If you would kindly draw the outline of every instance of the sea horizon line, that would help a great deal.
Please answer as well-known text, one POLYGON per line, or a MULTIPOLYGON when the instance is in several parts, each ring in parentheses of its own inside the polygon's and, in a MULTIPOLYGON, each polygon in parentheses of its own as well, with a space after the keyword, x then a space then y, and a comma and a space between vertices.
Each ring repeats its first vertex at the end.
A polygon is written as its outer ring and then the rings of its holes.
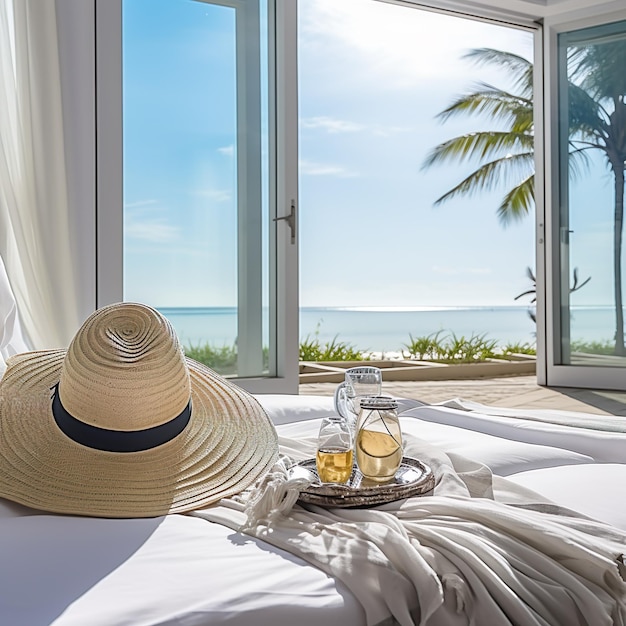
MULTIPOLYGON (((529 310, 532 305, 503 305, 437 305, 415 306, 327 306, 323 305, 309 306, 300 306, 299 311, 324 311, 367 312, 425 312, 448 311, 475 311, 498 310, 529 310)), ((157 310, 171 312, 190 312, 211 311, 228 313, 237 311, 237 306, 156 306, 157 310)), ((593 305, 571 305, 570 310, 595 309, 614 309, 612 304, 595 304, 593 305)), ((269 307, 263 307, 264 311, 269 307)))

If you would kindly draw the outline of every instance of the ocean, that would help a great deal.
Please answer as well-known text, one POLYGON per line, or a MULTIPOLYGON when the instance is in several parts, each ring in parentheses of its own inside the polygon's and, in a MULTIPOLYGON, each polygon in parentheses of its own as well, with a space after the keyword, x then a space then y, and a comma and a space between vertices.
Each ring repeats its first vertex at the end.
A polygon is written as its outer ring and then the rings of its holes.
MULTIPOLYGON (((496 340, 499 345, 518 343, 535 343, 535 325, 528 315, 528 308, 519 306, 494 306, 490 307, 449 307, 421 309, 396 309, 305 307, 300 309, 300 340, 317 338, 322 344, 336 337, 338 341, 350 344, 355 348, 364 351, 387 352, 400 351, 411 337, 420 337, 441 331, 440 339, 452 332, 459 336, 484 335, 487 339, 496 340)), ((217 346, 231 345, 236 341, 237 329, 236 307, 217 308, 160 308, 161 312, 171 321, 183 345, 210 344, 217 346)), ((583 341, 602 341, 613 337, 614 311, 610 306, 600 307, 580 307, 573 309, 571 317, 572 339, 583 341)))

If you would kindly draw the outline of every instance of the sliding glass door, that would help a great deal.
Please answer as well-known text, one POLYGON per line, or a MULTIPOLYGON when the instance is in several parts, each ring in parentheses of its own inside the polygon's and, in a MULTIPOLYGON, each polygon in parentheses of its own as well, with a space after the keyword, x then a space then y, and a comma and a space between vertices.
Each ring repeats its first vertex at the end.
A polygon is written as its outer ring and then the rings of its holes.
POLYGON ((108 132, 98 136, 98 249, 99 305, 118 300, 143 302, 158 308, 173 324, 188 354, 254 391, 295 391, 297 387, 297 325, 287 320, 297 314, 297 243, 295 219, 276 219, 296 212, 296 173, 286 166, 296 162, 296 130, 287 128, 295 117, 295 76, 291 76, 288 49, 296 45, 286 39, 296 15, 287 2, 267 0, 122 0, 98 4, 98 33, 107 33, 106 44, 98 46, 98 124, 108 132))
POLYGON ((624 346, 624 178, 626 151, 626 19, 605 23, 558 30, 553 35, 554 84, 552 109, 559 120, 553 131, 552 168, 552 222, 551 237, 552 297, 549 301, 549 325, 555 332, 549 334, 547 384, 612 389, 626 389, 626 350, 624 346))

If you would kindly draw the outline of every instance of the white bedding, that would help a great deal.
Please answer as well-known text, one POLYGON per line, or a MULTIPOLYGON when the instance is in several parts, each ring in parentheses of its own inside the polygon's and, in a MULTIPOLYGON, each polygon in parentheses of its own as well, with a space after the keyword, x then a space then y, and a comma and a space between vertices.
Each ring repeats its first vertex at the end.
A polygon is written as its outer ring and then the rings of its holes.
MULTIPOLYGON (((109 520, 45 515, 0 499, 0 623, 18 626, 58 625, 131 626, 166 624, 197 626, 212 624, 244 625, 291 624, 363 625, 365 613, 353 595, 339 582, 295 556, 259 540, 192 516, 175 515, 148 520, 109 520)), ((626 501, 614 494, 626 477, 626 466, 615 462, 626 458, 626 440, 623 435, 557 425, 542 421, 488 415, 443 407, 423 407, 413 401, 404 402, 402 429, 446 450, 457 452, 488 465, 494 471, 563 505, 626 530, 626 501)), ((332 399, 301 396, 258 396, 283 436, 294 437, 313 446, 320 416, 332 413, 332 399)))

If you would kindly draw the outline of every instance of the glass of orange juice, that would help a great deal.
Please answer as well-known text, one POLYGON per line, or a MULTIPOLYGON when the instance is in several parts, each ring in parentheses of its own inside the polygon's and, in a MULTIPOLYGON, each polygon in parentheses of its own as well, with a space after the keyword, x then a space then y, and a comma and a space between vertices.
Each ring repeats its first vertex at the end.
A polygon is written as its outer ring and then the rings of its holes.
POLYGON ((340 416, 330 416, 322 419, 318 437, 316 459, 317 472, 322 483, 347 483, 351 476, 353 467, 353 448, 352 429, 347 419, 340 416))

